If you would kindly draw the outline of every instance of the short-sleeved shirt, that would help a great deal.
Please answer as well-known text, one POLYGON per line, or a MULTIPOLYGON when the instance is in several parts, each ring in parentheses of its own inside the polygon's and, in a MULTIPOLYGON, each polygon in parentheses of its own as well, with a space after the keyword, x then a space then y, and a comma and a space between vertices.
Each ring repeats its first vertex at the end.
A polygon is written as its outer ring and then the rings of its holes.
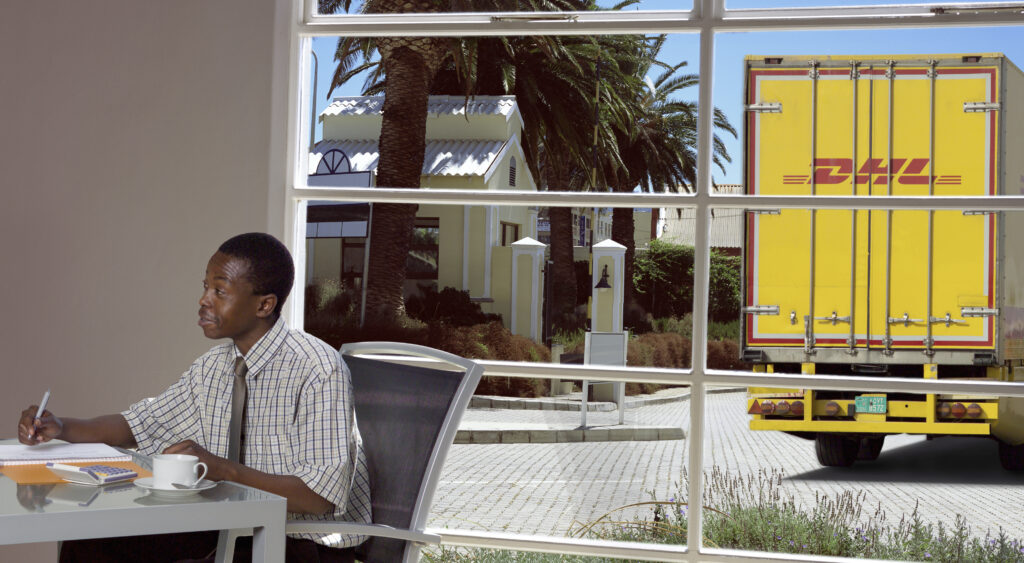
MULTIPOLYGON (((354 416, 350 375, 337 350, 305 332, 290 330, 281 318, 244 356, 247 367, 248 398, 246 405, 244 455, 245 465, 266 473, 298 476, 310 489, 335 505, 335 512, 321 515, 290 513, 289 518, 315 521, 338 520, 369 523, 371 514, 367 466, 354 416)), ((158 453, 169 446, 190 438, 216 456, 227 457, 235 358, 241 355, 232 342, 216 346, 196 360, 175 384, 155 398, 139 401, 123 412, 142 454, 158 453)), ((345 547, 359 544, 365 537, 333 534, 293 534, 329 546, 345 547)))

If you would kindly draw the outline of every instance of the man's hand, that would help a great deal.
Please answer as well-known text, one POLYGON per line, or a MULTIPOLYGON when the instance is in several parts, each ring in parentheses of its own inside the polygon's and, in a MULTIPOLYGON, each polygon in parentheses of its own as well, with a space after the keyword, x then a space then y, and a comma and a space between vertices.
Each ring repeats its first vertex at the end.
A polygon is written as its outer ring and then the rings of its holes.
POLYGON ((208 466, 205 478, 217 481, 227 480, 257 488, 287 498, 287 511, 300 513, 323 514, 334 510, 334 505, 310 489, 301 478, 293 475, 279 475, 266 473, 214 455, 192 440, 186 440, 167 447, 162 453, 193 455, 208 466))
POLYGON ((63 422, 48 410, 44 411, 38 421, 35 418, 39 406, 33 405, 22 411, 18 426, 18 439, 22 444, 33 445, 49 441, 60 436, 63 430, 63 422))
POLYGON ((204 478, 213 481, 232 480, 237 471, 238 464, 227 459, 216 456, 192 440, 186 440, 172 445, 163 450, 162 454, 173 454, 194 455, 207 466, 207 472, 204 478))

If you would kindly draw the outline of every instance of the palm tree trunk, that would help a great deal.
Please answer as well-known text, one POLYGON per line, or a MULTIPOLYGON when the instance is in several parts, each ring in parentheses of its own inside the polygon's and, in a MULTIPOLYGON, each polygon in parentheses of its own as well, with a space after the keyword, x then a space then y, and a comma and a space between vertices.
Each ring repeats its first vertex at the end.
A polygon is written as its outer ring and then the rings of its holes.
MULTIPOLYGON (((551 258, 552 286, 549 324, 556 329, 571 330, 576 328, 571 322, 577 301, 577 286, 573 250, 572 207, 549 207, 548 214, 550 224, 551 242, 550 254, 551 258)), ((545 188, 549 191, 563 189, 569 184, 566 178, 568 169, 555 155, 545 152, 542 170, 545 188)))
MULTIPOLYGON (((387 77, 379 149, 377 187, 419 188, 424 155, 430 67, 418 51, 403 45, 392 45, 383 58, 387 77)), ((367 269, 366 326, 387 326, 405 315, 403 292, 407 258, 411 242, 417 208, 416 204, 378 204, 374 208, 371 236, 370 260, 367 269)))

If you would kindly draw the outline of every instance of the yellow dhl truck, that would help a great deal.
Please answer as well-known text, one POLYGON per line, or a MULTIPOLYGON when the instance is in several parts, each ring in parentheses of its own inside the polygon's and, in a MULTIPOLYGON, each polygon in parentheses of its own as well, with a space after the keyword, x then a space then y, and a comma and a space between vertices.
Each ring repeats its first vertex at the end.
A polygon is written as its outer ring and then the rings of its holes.
MULTIPOLYGON (((967 378, 1024 382, 1024 212, 885 210, 782 209, 751 211, 746 216, 742 290, 741 355, 756 371, 871 375, 880 377, 967 378)), ((1024 74, 1000 53, 943 55, 746 57, 745 89, 745 188, 747 194, 821 196, 991 196, 1024 194, 1024 74)), ((1024 399, 974 395, 897 394, 749 387, 747 403, 751 429, 781 431, 816 440, 817 459, 825 466, 849 466, 857 460, 876 460, 888 434, 989 436, 998 440, 1000 461, 1008 469, 1024 469, 1024 399)))

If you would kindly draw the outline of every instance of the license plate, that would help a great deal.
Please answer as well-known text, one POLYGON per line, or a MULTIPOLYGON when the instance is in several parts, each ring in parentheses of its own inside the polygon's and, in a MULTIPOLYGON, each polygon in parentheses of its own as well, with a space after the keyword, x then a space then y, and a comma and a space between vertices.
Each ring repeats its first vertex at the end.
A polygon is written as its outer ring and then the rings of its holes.
POLYGON ((883 414, 887 412, 887 397, 867 396, 859 396, 855 398, 855 406, 856 412, 861 413, 883 414))

